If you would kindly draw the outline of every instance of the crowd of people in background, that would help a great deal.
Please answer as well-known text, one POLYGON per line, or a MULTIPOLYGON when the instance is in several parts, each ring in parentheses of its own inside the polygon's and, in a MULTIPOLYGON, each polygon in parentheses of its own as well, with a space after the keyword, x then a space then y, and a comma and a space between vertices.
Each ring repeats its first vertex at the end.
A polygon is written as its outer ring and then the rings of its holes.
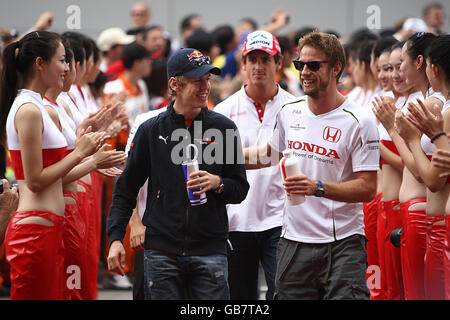
MULTIPOLYGON (((233 119, 240 111, 232 106, 246 103, 260 111, 251 120, 273 129, 277 115, 285 101, 308 94, 300 81, 303 70, 315 71, 312 64, 297 65, 292 62, 299 59, 298 42, 318 29, 313 26, 304 26, 287 34, 282 33, 283 28, 297 24, 283 8, 273 12, 268 23, 260 26, 252 17, 243 17, 237 26, 226 24, 207 30, 200 15, 194 13, 185 16, 180 23, 180 39, 173 39, 162 26, 152 24, 152 11, 146 3, 140 2, 132 5, 130 12, 132 26, 127 31, 115 27, 104 29, 95 40, 82 32, 68 31, 58 34, 51 32, 53 14, 43 13, 34 26, 22 34, 10 29, 1 29, 1 52, 0 171, 3 181, 3 192, 0 196, 0 240, 7 234, 0 248, 0 294, 16 299, 97 299, 99 289, 133 289, 133 299, 144 299, 143 276, 143 247, 146 227, 142 222, 146 200, 145 187, 139 192, 138 203, 122 242, 126 253, 120 275, 107 269, 110 246, 106 226, 115 185, 122 172, 137 128, 146 120, 164 111, 174 98, 167 71, 168 60, 182 48, 193 48, 209 58, 213 67, 220 69, 220 75, 212 76, 207 108, 235 120, 241 134, 250 126, 248 120, 233 119), (246 55, 246 39, 256 32, 258 36, 273 35, 278 48, 272 62, 263 62, 262 56, 246 55), (258 91, 250 66, 259 63, 270 63, 271 82, 264 87, 266 91, 258 91), (32 271, 27 269, 34 256, 21 254, 25 248, 40 257, 39 267, 32 271), (263 107, 253 103, 263 94, 263 107), (36 274, 48 275, 37 280, 32 277, 36 274), (73 265, 79 266, 79 270, 66 270, 73 265)), ((380 30, 358 29, 345 39, 335 30, 318 30, 338 39, 345 51, 345 65, 336 85, 338 92, 367 112, 378 124, 380 156, 376 197, 364 203, 364 230, 367 259, 366 279, 372 300, 450 299, 449 200, 450 148, 448 144, 450 93, 450 35, 444 34, 445 8, 441 3, 431 3, 424 8, 422 17, 405 17, 391 28, 380 30)), ((284 188, 280 177, 266 181, 270 175, 246 172, 251 189, 245 203, 228 206, 231 245, 244 251, 229 251, 229 280, 231 299, 259 299, 261 263, 268 289, 265 299, 273 299, 275 294, 276 250, 281 232, 284 188), (267 216, 251 216, 255 206, 267 216)), ((269 142, 269 131, 264 139, 251 142, 246 147, 269 142)))

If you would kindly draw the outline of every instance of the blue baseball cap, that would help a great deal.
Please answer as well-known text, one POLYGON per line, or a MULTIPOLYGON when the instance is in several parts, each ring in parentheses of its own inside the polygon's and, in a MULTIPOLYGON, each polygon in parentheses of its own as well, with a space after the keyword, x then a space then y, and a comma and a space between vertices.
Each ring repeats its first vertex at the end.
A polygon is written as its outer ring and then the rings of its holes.
POLYGON ((167 66, 167 70, 168 78, 179 76, 185 76, 191 78, 200 78, 207 73, 211 73, 215 75, 220 75, 221 71, 220 69, 211 65, 211 60, 209 56, 205 56, 199 51, 195 49, 189 48, 185 48, 179 50, 172 55, 168 61, 167 66))

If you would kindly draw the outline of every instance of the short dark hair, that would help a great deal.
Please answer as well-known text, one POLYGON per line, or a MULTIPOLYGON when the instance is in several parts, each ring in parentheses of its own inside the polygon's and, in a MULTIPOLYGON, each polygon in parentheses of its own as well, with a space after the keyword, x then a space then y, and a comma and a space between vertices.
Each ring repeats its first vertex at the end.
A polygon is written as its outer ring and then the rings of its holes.
POLYGON ((144 58, 149 58, 150 60, 150 54, 146 48, 142 45, 136 42, 132 42, 134 43, 129 44, 124 47, 121 60, 122 60, 125 69, 130 69, 132 68, 135 61, 140 60, 144 58))
POLYGON ((210 51, 214 44, 214 38, 212 34, 207 32, 206 31, 202 29, 198 29, 190 36, 186 39, 186 47, 196 49, 205 54, 205 53, 210 52, 210 51))
POLYGON ((191 20, 195 18, 200 17, 200 15, 198 14, 191 14, 184 17, 181 22, 181 31, 183 31, 190 28, 191 26, 191 20))
POLYGON ((229 25, 221 25, 216 28, 213 32, 213 34, 215 41, 218 45, 220 49, 221 54, 225 54, 226 52, 227 45, 234 39, 235 33, 233 27, 229 25))

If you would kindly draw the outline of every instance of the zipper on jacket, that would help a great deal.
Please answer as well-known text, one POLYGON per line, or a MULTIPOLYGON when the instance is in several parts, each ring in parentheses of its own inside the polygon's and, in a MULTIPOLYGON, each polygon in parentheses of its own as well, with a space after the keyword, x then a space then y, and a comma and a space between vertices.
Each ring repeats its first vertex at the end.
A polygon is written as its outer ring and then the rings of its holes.
MULTIPOLYGON (((183 249, 182 255, 185 256, 186 256, 187 245, 189 228, 189 207, 186 207, 185 216, 185 233, 183 249)), ((184 125, 186 131, 185 140, 187 141, 189 137, 190 131, 189 133, 189 129, 187 126, 185 121, 184 125)), ((190 143, 193 143, 193 139, 191 134, 191 138, 190 143)), ((191 123, 191 127, 192 125, 194 123, 191 123)), ((187 204, 190 205, 190 204, 191 203, 187 204)), ((189 198, 188 201, 189 203, 189 198)))

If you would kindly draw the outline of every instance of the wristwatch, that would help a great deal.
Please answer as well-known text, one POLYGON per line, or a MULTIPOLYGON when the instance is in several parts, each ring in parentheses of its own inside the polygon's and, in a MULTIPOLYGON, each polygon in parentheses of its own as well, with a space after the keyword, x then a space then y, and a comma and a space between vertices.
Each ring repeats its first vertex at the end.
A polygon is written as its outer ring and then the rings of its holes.
POLYGON ((315 189, 314 196, 319 197, 324 197, 325 193, 324 187, 322 182, 320 180, 316 180, 318 181, 318 187, 315 189))
POLYGON ((220 182, 219 186, 215 189, 215 193, 217 194, 221 194, 223 192, 224 188, 224 184, 221 176, 220 178, 220 182))

